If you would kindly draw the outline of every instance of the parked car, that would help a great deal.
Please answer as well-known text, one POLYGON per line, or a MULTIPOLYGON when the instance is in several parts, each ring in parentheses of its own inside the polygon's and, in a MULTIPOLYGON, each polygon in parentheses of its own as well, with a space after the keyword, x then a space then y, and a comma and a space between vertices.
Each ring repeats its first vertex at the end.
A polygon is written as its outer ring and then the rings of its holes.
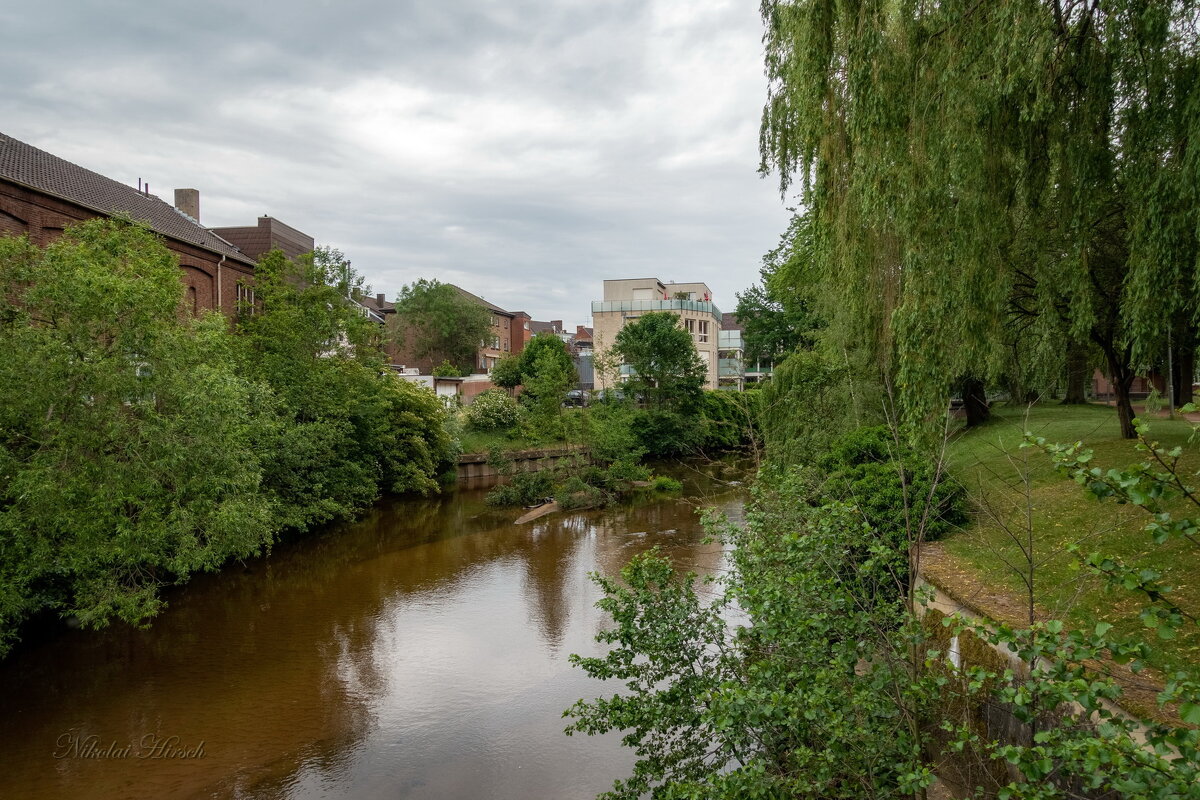
POLYGON ((564 407, 583 407, 587 405, 588 395, 586 391, 578 389, 569 390, 563 403, 564 407))

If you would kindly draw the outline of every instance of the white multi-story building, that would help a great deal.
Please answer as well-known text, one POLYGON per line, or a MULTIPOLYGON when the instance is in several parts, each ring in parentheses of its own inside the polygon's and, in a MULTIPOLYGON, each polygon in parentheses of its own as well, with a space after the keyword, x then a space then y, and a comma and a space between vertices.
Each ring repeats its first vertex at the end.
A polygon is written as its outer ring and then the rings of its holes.
MULTIPOLYGON (((591 303, 595 348, 598 353, 609 351, 618 333, 626 323, 652 311, 666 311, 676 315, 682 327, 690 333, 700 358, 707 370, 706 388, 715 389, 718 384, 718 341, 722 315, 713 303, 709 287, 703 283, 665 283, 655 278, 604 280, 603 300, 591 303)), ((598 374, 594 377, 596 389, 609 388, 611 376, 598 374)), ((627 368, 622 367, 621 372, 628 375, 627 368)))

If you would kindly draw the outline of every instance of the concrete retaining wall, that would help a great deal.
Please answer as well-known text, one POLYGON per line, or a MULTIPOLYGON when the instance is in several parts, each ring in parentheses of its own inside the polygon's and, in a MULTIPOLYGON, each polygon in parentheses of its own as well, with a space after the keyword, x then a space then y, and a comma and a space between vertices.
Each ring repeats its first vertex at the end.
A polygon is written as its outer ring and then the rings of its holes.
POLYGON ((521 472, 534 472, 556 467, 562 459, 577 457, 586 453, 586 449, 581 445, 507 452, 502 455, 505 462, 498 471, 496 465, 489 463, 490 455, 486 453, 472 453, 462 454, 459 458, 457 468, 457 479, 460 485, 470 488, 479 488, 494 485, 506 474, 521 472))

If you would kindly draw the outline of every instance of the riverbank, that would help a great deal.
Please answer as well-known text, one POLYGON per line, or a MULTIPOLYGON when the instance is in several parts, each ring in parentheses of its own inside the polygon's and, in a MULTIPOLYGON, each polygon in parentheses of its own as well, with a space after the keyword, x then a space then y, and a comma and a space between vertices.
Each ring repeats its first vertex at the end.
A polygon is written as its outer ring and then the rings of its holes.
MULTIPOLYGON (((1089 629, 1102 621, 1126 636, 1144 636, 1147 631, 1137 615, 1142 607, 1136 594, 1114 595, 1102 579, 1076 566, 1078 557, 1067 549, 1076 545, 1084 554, 1097 551, 1118 556, 1131 566, 1159 571, 1174 589, 1172 595, 1185 609, 1200 606, 1200 587, 1193 578, 1200 566, 1195 550, 1178 542, 1156 545, 1144 530, 1150 515, 1135 506, 1096 501, 1080 485, 1056 472, 1049 456, 1034 448, 1020 448, 1026 430, 1053 442, 1070 443, 1080 441, 1095 451, 1095 464, 1105 469, 1125 466, 1141 459, 1132 441, 1120 439, 1114 412, 1109 405, 1053 406, 998 409, 992 423, 957 436, 947 449, 949 475, 963 483, 973 501, 971 522, 940 542, 924 546, 921 558, 923 576, 984 617, 1015 626, 1028 625, 1032 590, 1033 615, 1036 620, 1060 619, 1074 629, 1089 629)), ((1126 688, 1126 705, 1134 712, 1169 722, 1173 714, 1160 710, 1153 694, 1165 681, 1164 672, 1194 664, 1200 649, 1200 629, 1185 625, 1174 639, 1158 641, 1149 663, 1155 670, 1135 676, 1127 668, 1111 664, 1103 665, 1126 688)), ((1152 437, 1169 447, 1182 446, 1181 475, 1192 475, 1200 465, 1200 452, 1188 445, 1192 421, 1158 418, 1152 424, 1152 437)))

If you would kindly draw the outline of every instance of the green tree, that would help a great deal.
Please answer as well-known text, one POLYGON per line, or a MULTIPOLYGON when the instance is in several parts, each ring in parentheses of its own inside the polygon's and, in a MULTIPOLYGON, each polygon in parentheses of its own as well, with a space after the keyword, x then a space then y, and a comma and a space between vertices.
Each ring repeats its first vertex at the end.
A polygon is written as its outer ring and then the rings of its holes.
POLYGON ((636 395, 641 395, 651 407, 661 410, 684 411, 696 408, 701 399, 706 375, 705 365, 700 359, 690 334, 680 326, 679 316, 668 312, 649 312, 623 327, 615 338, 612 350, 633 371, 625 385, 636 395))
POLYGON ((574 366, 561 341, 550 335, 555 341, 549 346, 536 348, 536 354, 523 380, 525 391, 522 396, 537 418, 544 421, 561 417, 563 402, 569 389, 576 384, 578 379, 574 366))
POLYGON ((162 606, 159 587, 221 565, 230 558, 251 556, 270 543, 275 527, 274 506, 260 490, 260 456, 253 445, 270 423, 258 409, 267 392, 238 374, 235 343, 222 316, 185 317, 178 261, 150 231, 130 222, 97 219, 67 229, 59 240, 42 251, 21 238, 0 238, 0 653, 7 648, 17 624, 27 615, 48 608, 98 628, 114 618, 141 624, 162 606))
POLYGON ((1118 415, 1124 436, 1134 436, 1128 391, 1136 370, 1165 352, 1169 331, 1185 329, 1172 340, 1192 343, 1199 199, 1194 190, 1199 162, 1191 140, 1200 116, 1195 4, 1152 0, 953 2, 933 4, 843 3, 830 0, 768 0, 762 4, 769 89, 761 133, 763 169, 777 168, 785 193, 797 176, 813 220, 815 261, 823 296, 820 309, 845 342, 871 344, 883 369, 892 375, 908 419, 921 422, 942 416, 953 380, 994 380, 1008 364, 1011 346, 1061 358, 1065 341, 1089 341, 1103 354, 1118 397, 1118 415))
POLYGON ((463 372, 459 368, 447 360, 443 360, 440 364, 432 369, 431 375, 437 377, 463 377, 463 372))
POLYGON ((878 540, 849 507, 839 504, 817 506, 813 488, 793 474, 777 484, 759 486, 745 529, 708 522, 733 549, 728 569, 702 589, 693 574, 681 575, 656 551, 635 557, 617 579, 596 578, 607 595, 598 603, 614 622, 596 637, 610 648, 603 657, 571 657, 593 678, 623 681, 623 690, 609 697, 581 701, 570 708, 568 734, 623 731, 623 743, 637 752, 631 776, 615 782, 606 799, 673 798, 910 797, 933 781, 922 752, 928 738, 920 723, 935 696, 935 677, 915 671, 907 654, 921 636, 896 598, 906 591, 893 570, 899 554, 878 540))
POLYGON ((509 353, 497 361, 490 374, 490 378, 493 384, 502 388, 513 389, 520 385, 523 380, 521 365, 521 355, 516 353, 509 353))
POLYGON ((576 381, 574 363, 567 351, 565 343, 555 334, 548 332, 543 332, 534 336, 519 353, 509 354, 498 361, 491 374, 492 383, 505 388, 514 388, 523 384, 527 386, 539 373, 539 363, 544 370, 552 367, 554 374, 571 378, 562 390, 564 393, 576 381))
POLYGON ((759 417, 768 461, 784 466, 812 465, 822 455, 836 437, 854 428, 855 424, 851 400, 848 396, 848 371, 826 358, 822 353, 801 351, 793 354, 776 368, 772 377, 762 388, 759 405, 759 417))
POLYGON ((761 282, 737 294, 736 318, 743 328, 744 355, 747 362, 759 362, 775 365, 797 348, 813 346, 813 330, 818 325, 811 309, 808 271, 812 245, 810 228, 807 216, 796 214, 776 249, 764 256, 760 274, 761 282))
POLYGON ((444 426, 445 410, 431 391, 399 379, 386 365, 378 345, 378 325, 364 318, 343 292, 357 281, 346 262, 327 263, 321 255, 293 263, 276 250, 263 257, 256 272, 257 308, 242 315, 238 325, 247 374, 272 388, 277 425, 258 445, 264 454, 264 488, 278 500, 280 523, 300 530, 331 519, 347 518, 373 502, 380 492, 435 491, 437 478, 449 458, 451 444, 444 426))
POLYGON ((467 373, 474 368, 476 355, 481 345, 491 338, 491 312, 465 295, 452 285, 429 279, 421 279, 402 288, 395 303, 396 313, 390 322, 390 332, 399 347, 418 359, 431 358, 448 360, 467 373))

